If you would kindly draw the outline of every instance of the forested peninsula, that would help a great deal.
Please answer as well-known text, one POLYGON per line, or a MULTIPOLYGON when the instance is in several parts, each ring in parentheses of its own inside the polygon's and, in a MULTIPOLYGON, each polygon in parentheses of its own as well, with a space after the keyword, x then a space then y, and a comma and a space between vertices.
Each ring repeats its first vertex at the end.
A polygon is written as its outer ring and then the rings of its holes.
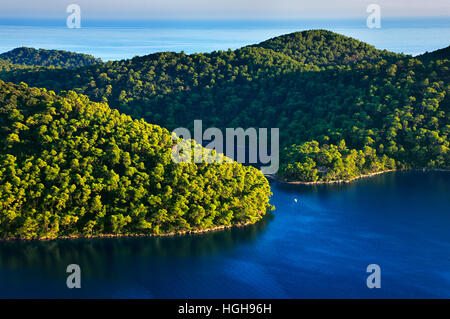
POLYGON ((168 130, 111 110, 106 103, 91 102, 87 97, 70 91, 58 95, 45 89, 30 88, 24 83, 17 85, 0 81, 0 238, 43 239, 62 237, 84 237, 108 235, 157 235, 204 231, 210 229, 253 223, 261 219, 271 207, 269 203, 270 188, 267 180, 258 169, 234 162, 207 164, 205 158, 203 163, 176 163, 172 161, 171 152, 175 142, 168 130))

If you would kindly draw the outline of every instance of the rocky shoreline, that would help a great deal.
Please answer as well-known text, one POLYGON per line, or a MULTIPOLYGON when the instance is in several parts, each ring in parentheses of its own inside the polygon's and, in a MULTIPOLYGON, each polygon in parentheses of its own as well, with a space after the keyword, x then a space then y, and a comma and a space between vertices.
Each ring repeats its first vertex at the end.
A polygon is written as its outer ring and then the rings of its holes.
POLYGON ((312 182, 298 181, 293 181, 285 180, 275 175, 264 175, 267 179, 286 184, 310 185, 331 184, 341 184, 350 183, 354 181, 359 179, 372 177, 378 175, 390 172, 402 171, 411 170, 436 171, 450 171, 450 169, 436 169, 420 168, 415 169, 395 169, 376 172, 373 173, 360 175, 356 177, 352 178, 348 180, 343 180, 321 181, 312 182))
POLYGON ((19 238, 13 237, 0 239, 0 242, 25 241, 44 241, 74 239, 84 239, 107 238, 120 238, 151 237, 169 237, 201 234, 210 232, 214 232, 227 229, 244 227, 255 224, 260 221, 253 223, 250 222, 225 226, 225 225, 213 227, 212 228, 195 230, 183 231, 166 233, 162 234, 102 234, 90 236, 84 236, 80 235, 74 236, 47 237, 30 239, 19 238))

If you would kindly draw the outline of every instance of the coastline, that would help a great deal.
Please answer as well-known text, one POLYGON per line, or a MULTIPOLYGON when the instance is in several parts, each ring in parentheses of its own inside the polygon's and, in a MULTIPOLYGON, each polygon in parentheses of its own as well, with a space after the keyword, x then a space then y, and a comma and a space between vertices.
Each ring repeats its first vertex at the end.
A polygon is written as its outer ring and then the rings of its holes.
MULTIPOLYGON (((202 234, 210 232, 215 232, 227 229, 244 227, 254 225, 262 220, 267 215, 264 215, 263 218, 255 222, 251 222, 229 225, 218 226, 206 229, 200 229, 174 232, 159 234, 102 234, 89 236, 77 235, 71 236, 49 237, 27 239, 14 237, 0 238, 0 242, 27 241, 47 241, 58 240, 81 239, 119 238, 154 237, 172 237, 181 236, 202 234)), ((295 181, 286 181, 275 175, 264 175, 267 179, 285 184, 300 185, 313 185, 336 184, 343 184, 350 183, 358 179, 367 178, 391 172, 404 171, 437 171, 450 172, 450 169, 442 169, 436 168, 432 169, 424 168, 414 168, 412 169, 397 169, 374 172, 374 173, 360 175, 351 179, 347 180, 319 181, 313 182, 295 181)))
POLYGON ((20 242, 33 241, 47 241, 58 240, 81 239, 120 238, 124 238, 129 237, 129 238, 144 237, 172 237, 190 235, 194 235, 206 233, 211 232, 216 232, 222 230, 234 228, 239 228, 248 226, 253 225, 261 221, 261 219, 253 223, 249 222, 225 226, 225 225, 204 229, 193 230, 173 232, 161 234, 102 234, 89 236, 77 235, 71 236, 49 237, 38 238, 28 239, 12 237, 6 238, 0 238, 0 242, 12 242, 16 241, 20 242))
POLYGON ((294 181, 285 180, 275 175, 265 175, 266 178, 271 180, 285 184, 302 185, 311 185, 334 184, 343 184, 350 183, 359 179, 372 177, 378 175, 391 172, 406 171, 420 170, 427 171, 445 171, 449 173, 450 169, 443 169, 435 168, 437 169, 421 168, 415 168, 411 169, 396 169, 380 171, 372 173, 359 175, 359 176, 346 180, 342 180, 320 181, 310 182, 300 181, 292 180, 294 181))

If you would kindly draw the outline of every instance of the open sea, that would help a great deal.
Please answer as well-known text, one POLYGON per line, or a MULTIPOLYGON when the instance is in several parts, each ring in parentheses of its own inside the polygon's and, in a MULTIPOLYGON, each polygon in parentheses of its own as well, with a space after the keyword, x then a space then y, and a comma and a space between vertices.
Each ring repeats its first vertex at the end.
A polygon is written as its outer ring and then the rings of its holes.
POLYGON ((91 54, 104 60, 120 60, 162 51, 170 51, 191 53, 206 52, 239 48, 246 45, 255 44, 270 38, 292 32, 313 29, 326 29, 355 38, 373 45, 377 48, 390 50, 394 52, 415 55, 445 47, 450 44, 450 18, 439 18, 431 19, 418 18, 414 19, 382 19, 381 29, 368 29, 364 19, 356 20, 315 20, 219 21, 86 21, 82 20, 80 29, 67 29, 65 20, 0 20, 0 53, 22 46, 50 49, 59 49, 91 54))

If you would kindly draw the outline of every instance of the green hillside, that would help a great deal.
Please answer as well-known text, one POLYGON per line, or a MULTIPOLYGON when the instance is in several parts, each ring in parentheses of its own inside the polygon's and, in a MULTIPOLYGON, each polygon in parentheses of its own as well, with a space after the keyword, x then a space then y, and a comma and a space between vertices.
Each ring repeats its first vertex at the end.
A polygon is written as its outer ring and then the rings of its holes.
POLYGON ((171 154, 174 143, 168 131, 156 125, 151 125, 142 120, 136 120, 109 108, 107 104, 91 102, 88 98, 71 91, 58 95, 45 89, 29 88, 26 84, 14 85, 0 81, 0 210, 0 238, 52 238, 64 236, 87 236, 107 234, 164 234, 176 232, 195 231, 238 224, 253 223, 261 219, 269 208, 270 187, 266 179, 256 168, 243 166, 237 163, 208 164, 204 163, 173 163, 171 154))
POLYGON ((285 35, 242 49, 190 55, 168 52, 89 66, 73 70, 27 69, 0 73, 0 78, 14 82, 22 81, 34 86, 43 87, 57 91, 71 89, 87 95, 94 101, 105 101, 122 112, 165 127, 170 130, 180 126, 191 128, 195 119, 202 119, 205 127, 279 127, 282 150, 280 176, 286 179, 309 181, 347 180, 364 174, 397 168, 425 167, 438 168, 450 168, 449 149, 449 60, 442 54, 433 58, 421 59, 380 50, 357 40, 324 30, 312 30, 285 35))
POLYGON ((428 62, 432 60, 439 60, 450 59, 450 46, 448 46, 445 48, 439 49, 432 52, 427 52, 423 54, 416 57, 416 58, 422 60, 420 61, 424 61, 428 62))
POLYGON ((4 53, 0 54, 0 59, 13 64, 25 66, 38 66, 74 68, 103 62, 100 59, 95 58, 91 55, 59 50, 55 50, 37 49, 25 47, 20 47, 4 53))
POLYGON ((324 30, 308 30, 310 31, 296 32, 292 33, 267 40, 254 46, 269 49, 286 55, 301 63, 310 64, 324 68, 332 66, 341 66, 356 63, 376 61, 382 58, 388 59, 398 57, 397 54, 384 50, 378 50, 373 46, 350 37, 346 37, 330 31, 324 30))

